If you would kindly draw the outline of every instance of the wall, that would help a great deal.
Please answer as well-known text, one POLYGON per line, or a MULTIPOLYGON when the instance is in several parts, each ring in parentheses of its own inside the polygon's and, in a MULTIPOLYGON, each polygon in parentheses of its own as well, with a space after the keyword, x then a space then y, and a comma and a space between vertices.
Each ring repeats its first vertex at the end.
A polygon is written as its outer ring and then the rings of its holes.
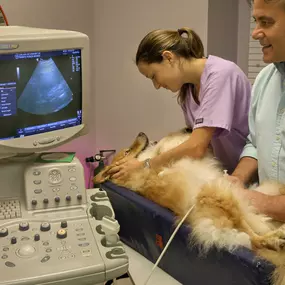
POLYGON ((246 74, 248 73, 248 55, 250 32, 250 7, 247 0, 209 0, 208 15, 208 54, 214 54, 233 61, 237 63, 246 74))
POLYGON ((248 3, 247 0, 239 0, 238 11, 238 35, 237 48, 238 46, 237 62, 238 64, 247 75, 248 72, 248 59, 249 49, 250 29, 250 23, 251 11, 248 3))
POLYGON ((238 8, 239 0, 209 0, 208 15, 208 54, 219 56, 237 63, 237 58, 238 50, 237 46, 238 36, 237 38, 238 30, 238 8))
POLYGON ((165 90, 155 90, 151 82, 139 73, 134 62, 135 54, 140 40, 150 31, 154 29, 177 29, 184 26, 190 27, 197 31, 207 48, 207 24, 208 0, 191 1, 187 0, 173 1, 158 0, 154 1, 150 0, 140 1, 121 0, 119 1, 105 0, 96 2, 94 20, 96 44, 94 49, 95 57, 95 92, 96 96, 95 115, 95 121, 96 145, 100 148, 106 146, 114 148, 120 148, 128 145, 138 132, 143 131, 147 133, 151 139, 157 139, 171 131, 176 130, 184 126, 184 119, 177 103, 175 95, 165 90))

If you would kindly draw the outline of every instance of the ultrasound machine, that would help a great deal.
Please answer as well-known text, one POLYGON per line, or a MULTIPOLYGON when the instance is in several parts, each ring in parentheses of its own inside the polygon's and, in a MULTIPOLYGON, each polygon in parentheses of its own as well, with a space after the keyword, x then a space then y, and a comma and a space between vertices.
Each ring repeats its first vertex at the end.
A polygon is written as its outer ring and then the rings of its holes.
POLYGON ((46 284, 74 285, 101 284, 126 273, 128 269, 128 258, 118 236, 119 225, 114 216, 114 212, 105 191, 94 189, 85 189, 83 166, 73 153, 51 152, 52 149, 86 133, 87 114, 89 101, 89 38, 80 32, 9 26, 0 28, 0 273, 0 285, 21 284, 25 285, 46 284))

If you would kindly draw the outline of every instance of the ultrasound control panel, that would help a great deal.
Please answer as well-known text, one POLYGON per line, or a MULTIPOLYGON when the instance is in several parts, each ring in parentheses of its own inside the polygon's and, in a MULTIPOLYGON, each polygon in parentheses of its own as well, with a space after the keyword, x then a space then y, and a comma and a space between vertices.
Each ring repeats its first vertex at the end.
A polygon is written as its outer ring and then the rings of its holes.
POLYGON ((41 284, 80 285, 92 285, 99 284, 117 277, 127 272, 128 268, 128 258, 118 236, 119 224, 115 219, 113 211, 106 192, 99 189, 91 189, 85 190, 83 176, 83 168, 78 159, 74 158, 72 162, 64 163, 28 164, 23 172, 24 176, 25 193, 21 196, 1 199, 0 204, 0 284, 7 285, 14 284, 37 285, 41 284))
POLYGON ((84 177, 84 171, 82 165, 78 163, 79 162, 75 160, 69 163, 35 163, 26 168, 25 177, 26 200, 27 210, 34 210, 54 208, 77 205, 86 204, 85 186, 84 177))

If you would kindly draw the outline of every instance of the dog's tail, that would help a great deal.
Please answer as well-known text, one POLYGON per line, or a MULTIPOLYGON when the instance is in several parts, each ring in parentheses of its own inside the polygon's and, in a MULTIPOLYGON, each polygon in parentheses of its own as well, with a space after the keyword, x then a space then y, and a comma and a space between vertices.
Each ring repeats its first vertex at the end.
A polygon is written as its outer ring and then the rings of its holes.
POLYGON ((276 266, 270 277, 272 285, 285 285, 285 252, 281 251, 275 251, 267 249, 261 249, 256 253, 260 256, 271 262, 271 263, 276 266))

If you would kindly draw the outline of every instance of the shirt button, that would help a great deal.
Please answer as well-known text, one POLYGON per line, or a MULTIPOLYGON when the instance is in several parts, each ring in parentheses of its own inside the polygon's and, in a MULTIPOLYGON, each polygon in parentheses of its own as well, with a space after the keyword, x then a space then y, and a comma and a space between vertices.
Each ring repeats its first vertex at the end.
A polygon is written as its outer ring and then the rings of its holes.
POLYGON ((272 166, 275 167, 276 165, 276 163, 274 162, 272 162, 272 166))
POLYGON ((280 136, 276 136, 276 141, 280 141, 280 136))

